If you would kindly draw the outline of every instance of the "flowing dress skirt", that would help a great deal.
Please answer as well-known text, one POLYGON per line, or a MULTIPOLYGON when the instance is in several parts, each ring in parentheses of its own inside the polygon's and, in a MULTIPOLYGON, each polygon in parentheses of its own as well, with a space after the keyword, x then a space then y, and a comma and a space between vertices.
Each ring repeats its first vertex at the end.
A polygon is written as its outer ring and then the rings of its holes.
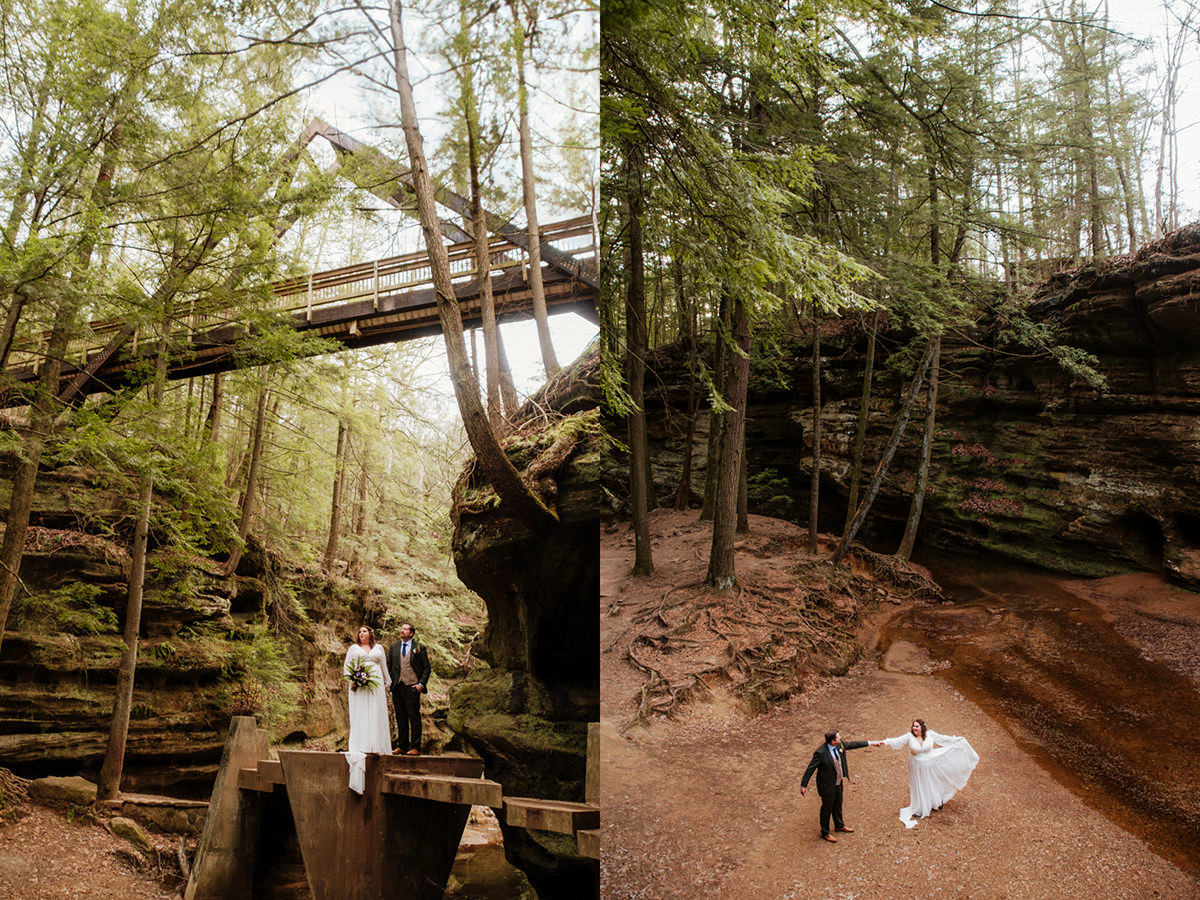
MULTIPOLYGON (((345 754, 350 768, 349 787, 357 793, 363 794, 365 779, 365 754, 370 753, 392 754, 387 704, 387 691, 381 678, 379 687, 365 687, 349 691, 349 727, 348 750, 345 754)), ((377 661, 368 656, 367 664, 375 663, 381 669, 377 661)))
POLYGON ((979 756, 966 739, 960 737, 948 740, 948 744, 923 753, 909 755, 910 800, 909 806, 901 809, 899 815, 906 828, 915 827, 918 818, 925 817, 933 810, 941 806, 966 785, 971 774, 979 761, 979 756))

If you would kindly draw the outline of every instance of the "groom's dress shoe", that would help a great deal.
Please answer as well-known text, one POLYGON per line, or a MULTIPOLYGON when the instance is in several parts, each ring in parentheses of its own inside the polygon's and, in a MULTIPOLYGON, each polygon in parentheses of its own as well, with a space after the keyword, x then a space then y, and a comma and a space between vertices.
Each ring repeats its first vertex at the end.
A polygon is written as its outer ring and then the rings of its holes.
POLYGON ((835 829, 838 832, 849 833, 853 833, 854 829, 850 827, 840 826, 835 829))
POLYGON ((838 839, 829 834, 823 834, 822 839, 828 842, 836 843, 838 839))

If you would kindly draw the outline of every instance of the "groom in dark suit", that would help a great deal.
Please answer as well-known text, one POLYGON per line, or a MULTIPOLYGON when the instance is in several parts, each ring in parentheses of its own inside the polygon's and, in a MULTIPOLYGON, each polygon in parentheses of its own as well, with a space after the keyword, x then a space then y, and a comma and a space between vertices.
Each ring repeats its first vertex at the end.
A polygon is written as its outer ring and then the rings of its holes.
POLYGON ((387 655, 387 663, 392 683, 393 702, 397 720, 397 754, 419 755, 421 746, 420 694, 426 690, 431 668, 426 650, 415 638, 415 627, 406 622, 400 628, 400 639, 390 645, 387 655))
POLYGON ((860 741, 842 742, 836 729, 825 733, 825 743, 816 750, 802 777, 800 792, 804 795, 810 779, 815 771, 818 792, 821 798, 820 825, 822 839, 832 843, 838 840, 830 834, 830 817, 837 832, 851 833, 855 830, 845 825, 842 814, 843 784, 849 778, 845 752, 849 750, 867 747, 870 742, 860 741))

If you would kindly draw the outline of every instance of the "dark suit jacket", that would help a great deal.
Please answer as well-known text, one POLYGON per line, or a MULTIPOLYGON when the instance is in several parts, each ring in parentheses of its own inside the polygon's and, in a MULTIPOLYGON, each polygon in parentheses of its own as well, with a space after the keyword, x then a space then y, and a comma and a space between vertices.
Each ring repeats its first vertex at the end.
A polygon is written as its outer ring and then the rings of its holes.
MULTIPOLYGON (((815 771, 818 792, 822 795, 834 792, 836 785, 836 773, 832 757, 827 742, 823 744, 816 750, 802 777, 801 787, 806 787, 810 779, 815 771)), ((848 777, 848 771, 845 751, 860 748, 867 747, 870 742, 864 741, 841 742, 837 746, 844 779, 848 777)))
MULTIPOLYGON (((431 672, 431 668, 426 650, 415 637, 411 640, 410 652, 410 661, 419 682, 423 687, 428 687, 428 682, 431 672)), ((401 648, 403 641, 398 639, 390 645, 387 655, 387 663, 394 690, 400 685, 401 655, 401 648)))

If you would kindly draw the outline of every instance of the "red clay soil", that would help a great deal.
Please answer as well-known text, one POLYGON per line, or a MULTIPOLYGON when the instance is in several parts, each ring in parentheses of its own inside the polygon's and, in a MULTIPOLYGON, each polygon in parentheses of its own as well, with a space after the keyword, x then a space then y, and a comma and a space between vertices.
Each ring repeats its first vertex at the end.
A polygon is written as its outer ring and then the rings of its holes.
MULTIPOLYGON (((881 671, 877 655, 870 653, 844 676, 810 677, 804 692, 760 715, 752 715, 718 684, 709 697, 693 697, 670 718, 652 718, 648 726, 637 718, 644 674, 626 660, 621 643, 635 613, 677 582, 702 579, 707 556, 707 529, 693 527, 696 514, 659 511, 653 517, 655 562, 661 573, 646 579, 628 579, 633 550, 625 526, 601 537, 602 802, 604 809, 602 892, 603 898, 869 898, 910 894, 980 898, 1061 898, 1118 894, 1124 897, 1200 897, 1200 884, 1089 806, 1048 774, 1000 726, 935 675, 881 671), (844 817, 855 830, 832 845, 819 839, 816 785, 800 796, 799 778, 826 728, 838 727, 844 739, 877 739, 902 734, 914 717, 922 717, 938 732, 966 735, 982 758, 967 787, 938 812, 907 831, 897 816, 908 797, 906 763, 901 751, 877 748, 851 751, 844 817)), ((798 577, 796 556, 783 554, 773 575, 763 572, 764 559, 753 558, 757 578, 798 577)), ((787 527, 786 523, 751 518, 752 529, 787 527)), ((739 556, 740 569, 753 561, 739 556)))
POLYGON ((164 890, 154 878, 134 871, 121 854, 130 852, 130 845, 86 817, 68 821, 64 814, 30 803, 23 817, 0 827, 0 900, 117 900, 175 900, 179 894, 164 890))

